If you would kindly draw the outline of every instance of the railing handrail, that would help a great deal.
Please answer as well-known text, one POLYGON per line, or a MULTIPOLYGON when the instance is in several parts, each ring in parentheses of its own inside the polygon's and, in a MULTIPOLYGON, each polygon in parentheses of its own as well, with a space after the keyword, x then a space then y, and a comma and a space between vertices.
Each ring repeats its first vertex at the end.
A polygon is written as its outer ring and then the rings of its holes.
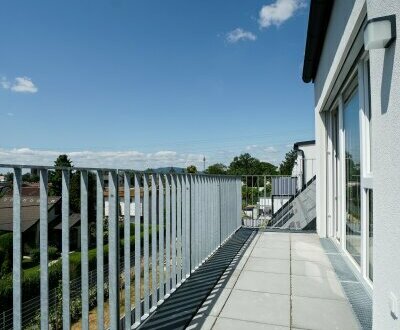
POLYGON ((53 166, 41 165, 19 164, 0 164, 0 168, 7 168, 14 169, 12 168, 27 169, 48 170, 52 170, 83 171, 87 171, 120 172, 134 174, 145 174, 174 175, 181 176, 185 175, 194 176, 198 175, 206 177, 220 177, 239 178, 243 175, 219 174, 210 174, 202 172, 193 173, 165 172, 158 172, 154 171, 140 170, 121 168, 113 168, 91 167, 76 167, 78 166, 66 167, 53 166))

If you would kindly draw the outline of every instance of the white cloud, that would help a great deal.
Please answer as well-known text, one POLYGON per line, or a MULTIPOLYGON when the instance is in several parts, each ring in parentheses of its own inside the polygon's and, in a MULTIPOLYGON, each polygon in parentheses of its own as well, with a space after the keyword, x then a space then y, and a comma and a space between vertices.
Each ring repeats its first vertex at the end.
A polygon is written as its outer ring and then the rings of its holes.
POLYGON ((10 112, 9 111, 6 115, 9 117, 13 117, 14 115, 14 113, 10 112))
POLYGON ((303 0, 277 0, 273 3, 268 5, 263 6, 259 14, 259 24, 261 28, 266 28, 272 25, 279 26, 294 15, 297 10, 306 6, 306 2, 303 0))
POLYGON ((34 84, 30 78, 26 77, 16 77, 14 82, 10 89, 15 92, 26 93, 35 93, 39 90, 38 89, 34 84))
POLYGON ((274 146, 270 146, 264 149, 264 151, 268 153, 276 153, 278 152, 277 148, 273 147, 274 146))
POLYGON ((249 151, 255 149, 259 147, 257 144, 252 144, 254 145, 249 145, 245 147, 245 150, 249 151))
POLYGON ((240 41, 251 40, 249 41, 254 41, 258 38, 252 32, 246 31, 241 28, 237 28, 234 30, 229 32, 226 36, 226 40, 230 43, 236 43, 240 41))
POLYGON ((0 163, 7 164, 33 165, 52 166, 56 158, 61 154, 67 154, 73 162, 76 167, 84 167, 113 168, 142 170, 149 168, 167 167, 171 166, 186 167, 192 164, 196 165, 198 168, 202 168, 204 154, 192 154, 180 153, 173 151, 160 151, 152 153, 144 153, 136 151, 79 151, 67 152, 60 150, 36 150, 28 148, 16 148, 10 149, 0 148, 0 163))
POLYGON ((9 81, 8 81, 6 77, 2 77, 0 81, 0 84, 3 89, 9 89, 11 85, 9 81))

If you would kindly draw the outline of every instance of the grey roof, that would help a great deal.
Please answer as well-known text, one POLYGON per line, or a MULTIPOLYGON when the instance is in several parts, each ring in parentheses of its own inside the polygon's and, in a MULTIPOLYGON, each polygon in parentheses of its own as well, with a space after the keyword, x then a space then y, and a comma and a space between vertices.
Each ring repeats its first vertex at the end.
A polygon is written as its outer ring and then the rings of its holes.
MULTIPOLYGON (((21 198, 21 229, 23 233, 38 222, 40 218, 40 198, 37 196, 27 196, 21 198)), ((0 230, 5 231, 13 231, 13 197, 4 197, 0 199, 0 230)), ((60 201, 61 201, 61 197, 54 196, 56 197, 48 197, 48 212, 60 201)))
MULTIPOLYGON (((80 214, 78 213, 72 213, 69 217, 69 228, 73 227, 73 226, 79 222, 80 222, 81 218, 80 214)), ((54 227, 55 228, 53 229, 62 230, 62 222, 59 223, 59 224, 54 227)))

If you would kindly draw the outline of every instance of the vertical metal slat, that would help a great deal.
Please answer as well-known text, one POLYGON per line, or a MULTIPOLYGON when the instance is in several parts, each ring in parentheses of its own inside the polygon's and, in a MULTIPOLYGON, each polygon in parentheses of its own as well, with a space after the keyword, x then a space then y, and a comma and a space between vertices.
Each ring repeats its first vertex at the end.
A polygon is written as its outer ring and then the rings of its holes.
POLYGON ((143 283, 144 287, 144 312, 143 319, 147 318, 149 314, 149 189, 148 174, 143 174, 144 190, 143 204, 144 220, 144 262, 144 281, 143 283))
POLYGON ((131 177, 129 173, 124 172, 124 278, 125 300, 125 329, 130 329, 131 325, 131 267, 130 263, 131 257, 130 238, 131 234, 130 225, 130 181, 131 177))
POLYGON ((135 327, 139 326, 141 319, 141 293, 140 289, 141 281, 141 237, 140 233, 141 221, 141 207, 140 178, 138 174, 134 174, 135 198, 135 327))
POLYGON ((179 284, 181 283, 182 275, 182 184, 181 177, 180 174, 177 178, 177 224, 176 222, 177 230, 176 232, 177 236, 176 246, 177 252, 177 283, 179 284))
POLYGON ((171 200, 172 206, 171 217, 172 215, 171 228, 171 244, 172 262, 171 277, 172 279, 171 292, 175 291, 176 287, 176 177, 174 174, 172 177, 172 185, 171 192, 172 196, 171 200))
POLYGON ((103 238, 104 204, 104 194, 103 196, 104 186, 103 173, 100 169, 96 173, 96 252, 97 258, 96 262, 97 274, 96 273, 97 281, 97 329, 100 330, 104 329, 104 261, 103 238))
POLYGON ((21 286, 22 270, 22 246, 21 223, 21 168, 14 168, 13 183, 13 329, 19 330, 22 328, 21 321, 22 310, 21 306, 22 296, 21 286))
POLYGON ((171 195, 170 197, 171 191, 171 178, 170 174, 165 176, 166 184, 165 188, 166 190, 166 288, 165 297, 169 296, 171 288, 171 278, 170 274, 171 264, 171 224, 170 226, 171 220, 170 216, 171 214, 171 195))
POLYGON ((49 314, 48 282, 48 173, 47 169, 41 169, 40 172, 40 240, 40 299, 41 325, 41 329, 48 329, 49 323, 48 312, 49 314))
POLYGON ((69 258, 69 246, 70 242, 69 233, 69 188, 70 174, 69 170, 62 170, 62 295, 63 325, 63 329, 70 329, 70 281, 69 258))
POLYGON ((81 173, 81 178, 80 182, 81 190, 81 277, 82 311, 82 330, 88 330, 89 328, 89 278, 88 274, 89 270, 88 259, 88 172, 84 169, 81 173))
POLYGON ((155 174, 151 174, 151 212, 152 234, 152 252, 151 256, 152 266, 152 309, 151 311, 155 310, 157 306, 157 247, 157 192, 156 179, 155 174))
POLYGON ((117 206, 118 200, 118 175, 116 171, 110 171, 109 174, 109 292, 110 330, 117 330, 119 327, 119 239, 118 216, 118 210, 117 206))
POLYGON ((159 225, 159 300, 161 303, 164 299, 164 192, 162 176, 160 175, 158 176, 159 188, 159 225))

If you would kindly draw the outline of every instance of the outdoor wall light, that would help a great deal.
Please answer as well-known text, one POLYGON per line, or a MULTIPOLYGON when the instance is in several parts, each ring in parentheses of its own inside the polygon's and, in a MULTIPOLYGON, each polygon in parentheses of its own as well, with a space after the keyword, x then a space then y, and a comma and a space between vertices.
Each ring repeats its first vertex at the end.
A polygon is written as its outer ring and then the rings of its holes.
POLYGON ((391 45, 396 38, 396 15, 391 15, 389 16, 379 17, 368 20, 364 30, 364 45, 366 50, 387 48, 391 45))

